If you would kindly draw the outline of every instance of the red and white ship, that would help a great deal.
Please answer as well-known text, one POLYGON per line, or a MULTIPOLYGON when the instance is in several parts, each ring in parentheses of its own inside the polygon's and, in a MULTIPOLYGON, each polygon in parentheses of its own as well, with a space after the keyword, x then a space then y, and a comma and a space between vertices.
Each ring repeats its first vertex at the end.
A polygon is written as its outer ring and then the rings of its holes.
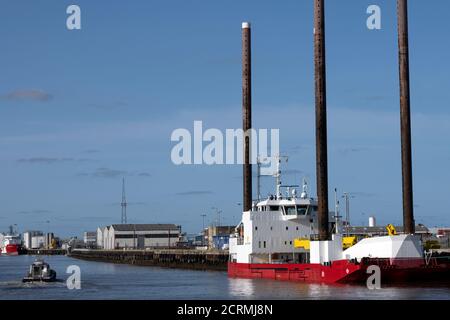
POLYGON ((314 241, 318 232, 318 214, 317 201, 308 196, 306 183, 304 183, 302 194, 298 198, 294 188, 285 197, 281 194, 280 171, 278 167, 276 195, 256 203, 250 211, 243 212, 242 219, 234 234, 230 238, 228 272, 229 277, 262 278, 280 280, 321 282, 332 283, 366 282, 373 271, 367 269, 374 265, 380 267, 382 283, 437 280, 450 281, 450 261, 430 257, 425 254, 419 236, 404 234, 367 238, 363 239, 347 249, 343 249, 343 235, 338 232, 343 229, 341 223, 331 212, 329 221, 333 221, 329 227, 334 233, 331 241, 314 241), (306 245, 302 247, 295 246, 296 239, 305 239, 306 245))
POLYGON ((21 247, 21 240, 19 235, 8 234, 8 235, 3 236, 3 240, 1 246, 1 254, 6 255, 18 255, 21 247))

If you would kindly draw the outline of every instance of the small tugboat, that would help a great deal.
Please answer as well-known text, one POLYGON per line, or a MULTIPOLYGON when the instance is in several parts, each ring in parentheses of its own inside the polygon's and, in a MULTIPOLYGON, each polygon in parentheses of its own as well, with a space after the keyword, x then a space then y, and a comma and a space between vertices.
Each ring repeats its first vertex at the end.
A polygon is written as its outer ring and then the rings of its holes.
POLYGON ((56 272, 50 268, 49 264, 41 260, 36 260, 30 267, 28 274, 23 278, 22 282, 52 282, 56 281, 56 272))

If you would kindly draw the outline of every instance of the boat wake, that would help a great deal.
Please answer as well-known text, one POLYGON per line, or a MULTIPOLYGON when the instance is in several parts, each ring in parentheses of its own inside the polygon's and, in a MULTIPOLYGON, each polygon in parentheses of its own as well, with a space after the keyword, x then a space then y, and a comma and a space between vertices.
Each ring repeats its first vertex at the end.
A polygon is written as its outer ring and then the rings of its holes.
POLYGON ((53 282, 32 282, 24 283, 21 281, 0 281, 0 290, 10 290, 28 288, 40 288, 61 287, 65 287, 66 285, 64 280, 60 279, 57 279, 53 282))

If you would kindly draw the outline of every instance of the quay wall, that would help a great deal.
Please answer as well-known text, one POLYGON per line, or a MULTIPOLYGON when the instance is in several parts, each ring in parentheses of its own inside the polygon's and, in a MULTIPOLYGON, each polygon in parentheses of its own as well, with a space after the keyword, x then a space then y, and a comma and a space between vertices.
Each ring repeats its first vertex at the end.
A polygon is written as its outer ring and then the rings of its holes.
POLYGON ((20 254, 31 255, 65 255, 67 254, 67 250, 63 249, 23 249, 20 253, 20 254))
POLYGON ((67 255, 73 258, 85 260, 135 265, 146 266, 155 266, 173 268, 226 271, 228 259, 228 251, 212 251, 192 250, 176 249, 154 250, 109 250, 87 249, 74 249, 67 255))

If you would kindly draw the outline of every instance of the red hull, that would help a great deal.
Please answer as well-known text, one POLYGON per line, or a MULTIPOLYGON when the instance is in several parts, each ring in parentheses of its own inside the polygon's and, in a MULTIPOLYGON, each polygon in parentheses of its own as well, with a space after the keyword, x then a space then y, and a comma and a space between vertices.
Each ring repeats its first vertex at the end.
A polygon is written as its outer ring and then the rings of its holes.
POLYGON ((228 274, 230 277, 253 278, 258 278, 291 281, 319 282, 328 283, 365 283, 372 272, 367 274, 367 268, 372 265, 376 265, 380 267, 382 283, 394 283, 437 281, 446 282, 450 281, 450 265, 448 261, 439 263, 436 259, 431 259, 427 265, 424 259, 364 259, 359 263, 357 263, 345 260, 335 261, 329 266, 324 266, 320 264, 246 264, 229 262, 228 267, 228 274))
POLYGON ((17 245, 8 244, 3 248, 2 253, 8 255, 18 255, 19 253, 19 246, 17 245))

